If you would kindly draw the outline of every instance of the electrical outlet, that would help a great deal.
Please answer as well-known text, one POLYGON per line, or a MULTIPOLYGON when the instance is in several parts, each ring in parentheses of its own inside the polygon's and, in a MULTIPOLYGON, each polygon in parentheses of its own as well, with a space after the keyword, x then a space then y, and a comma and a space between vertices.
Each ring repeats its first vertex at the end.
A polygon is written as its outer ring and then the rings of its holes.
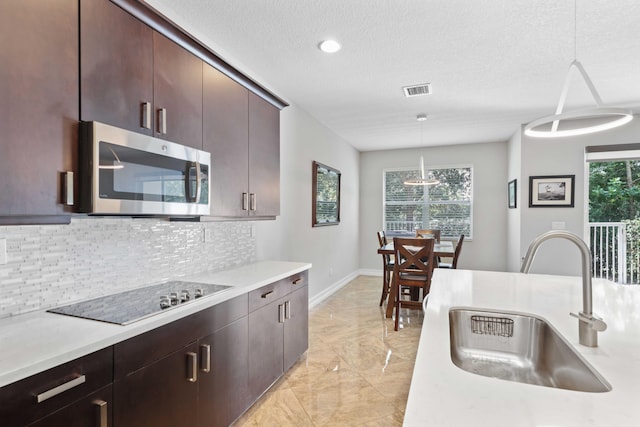
POLYGON ((8 260, 7 259, 7 250, 6 239, 0 239, 0 265, 2 265, 7 264, 8 260))

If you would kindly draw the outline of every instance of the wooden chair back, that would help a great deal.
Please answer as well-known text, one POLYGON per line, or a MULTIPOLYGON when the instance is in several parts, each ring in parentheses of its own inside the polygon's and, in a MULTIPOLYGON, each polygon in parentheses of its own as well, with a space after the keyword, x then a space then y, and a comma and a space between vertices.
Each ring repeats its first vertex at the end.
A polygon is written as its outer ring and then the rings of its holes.
POLYGON ((431 279, 435 262, 434 251, 435 239, 429 238, 394 238, 394 248, 395 260, 393 282, 393 286, 395 290, 395 323, 394 330, 398 331, 399 325, 400 313, 400 309, 404 307, 415 309, 422 309, 422 301, 428 294, 430 290, 431 279), (418 298, 408 300, 402 299, 403 294, 401 292, 401 288, 421 288, 422 290, 422 299, 418 298))
POLYGON ((415 286, 422 287, 425 295, 429 292, 431 278, 434 266, 434 249, 435 239, 413 238, 394 238, 395 261, 394 272, 394 279, 399 286, 415 286))
POLYGON ((441 231, 438 229, 416 229, 416 237, 421 238, 434 236, 432 237, 439 243, 441 239, 441 231))
POLYGON ((453 269, 457 269, 457 265, 461 250, 465 237, 466 236, 462 233, 459 239, 454 252, 454 256, 452 262, 452 267, 453 269))

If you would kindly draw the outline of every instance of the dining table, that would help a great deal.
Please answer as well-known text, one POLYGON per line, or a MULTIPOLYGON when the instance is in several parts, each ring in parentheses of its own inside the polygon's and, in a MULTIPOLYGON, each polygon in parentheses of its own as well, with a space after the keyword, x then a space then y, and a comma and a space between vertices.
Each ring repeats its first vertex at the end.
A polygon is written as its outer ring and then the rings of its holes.
MULTIPOLYGON (((454 257, 455 248, 452 241, 443 240, 434 244, 434 257, 454 257)), ((393 283, 393 273, 391 276, 391 282, 386 311, 386 317, 391 318, 393 314, 393 310, 395 305, 396 292, 396 288, 393 283)), ((378 249, 378 254, 387 255, 394 255, 395 251, 393 242, 389 242, 378 249)))

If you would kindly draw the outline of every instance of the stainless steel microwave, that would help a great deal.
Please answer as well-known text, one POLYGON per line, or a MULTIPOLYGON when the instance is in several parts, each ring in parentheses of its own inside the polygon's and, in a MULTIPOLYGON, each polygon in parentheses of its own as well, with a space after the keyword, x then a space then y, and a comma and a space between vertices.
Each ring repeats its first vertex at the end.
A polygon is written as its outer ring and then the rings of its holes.
POLYGON ((210 214, 210 185, 211 155, 207 152, 93 121, 80 123, 80 150, 79 211, 96 215, 159 216, 198 216, 210 214))

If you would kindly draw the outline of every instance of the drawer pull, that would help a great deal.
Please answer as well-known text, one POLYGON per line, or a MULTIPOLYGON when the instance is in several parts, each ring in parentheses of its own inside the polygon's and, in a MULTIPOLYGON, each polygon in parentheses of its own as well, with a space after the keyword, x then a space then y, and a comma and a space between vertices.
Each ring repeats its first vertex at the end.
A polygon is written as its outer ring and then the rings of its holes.
POLYGON ((197 382, 197 354, 193 352, 189 352, 185 355, 187 355, 187 380, 190 382, 197 382))
POLYGON ((291 319, 291 303, 288 299, 285 303, 284 309, 285 311, 285 320, 287 320, 291 319))
POLYGON ((298 278, 294 280, 293 280, 292 284, 295 285, 296 285, 302 281, 302 278, 300 277, 298 278))
POLYGON ((158 111, 158 123, 157 130, 158 134, 162 135, 166 135, 167 133, 167 112, 166 108, 159 108, 158 111))
POLYGON ((200 357, 201 365, 200 369, 202 372, 209 373, 211 369, 211 346, 208 344, 202 344, 200 347, 200 357))
POLYGON ((36 397, 37 402, 40 403, 53 397, 75 387, 85 383, 86 379, 85 375, 80 375, 69 381, 51 389, 42 393, 38 394, 36 397))
POLYGON ((272 290, 268 292, 265 292, 267 293, 261 295, 261 298, 265 299, 271 294, 275 291, 272 290))
POLYGON ((108 405, 106 401, 98 400, 93 402, 97 409, 96 414, 96 425, 99 427, 108 427, 108 405))
POLYGON ((142 103, 141 104, 141 127, 145 129, 151 129, 151 106, 150 102, 144 102, 142 103))
POLYGON ((242 194, 242 210, 247 211, 248 209, 248 193, 244 192, 242 194))
POLYGON ((285 306, 284 304, 280 304, 278 307, 279 312, 278 315, 278 323, 284 323, 285 319, 285 306))

